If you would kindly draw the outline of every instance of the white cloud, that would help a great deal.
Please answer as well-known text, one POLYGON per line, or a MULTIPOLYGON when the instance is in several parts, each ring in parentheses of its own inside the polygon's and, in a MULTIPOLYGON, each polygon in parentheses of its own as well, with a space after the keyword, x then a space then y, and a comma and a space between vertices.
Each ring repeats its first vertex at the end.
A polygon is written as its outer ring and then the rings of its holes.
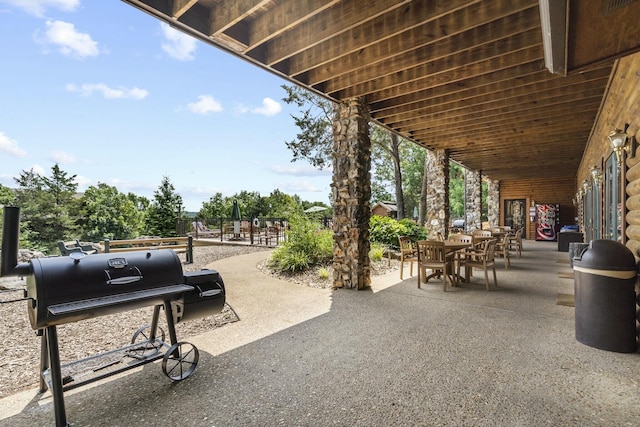
POLYGON ((320 170, 310 165, 298 166, 290 166, 274 165, 270 166, 268 170, 273 173, 280 175, 305 176, 332 176, 332 171, 330 167, 320 170))
POLYGON ((236 103, 236 105, 234 107, 234 111, 238 114, 244 114, 249 112, 250 110, 249 108, 245 106, 241 103, 236 103))
POLYGON ((210 95, 200 95, 197 102, 187 104, 188 109, 193 112, 199 114, 207 114, 211 112, 219 112, 223 111, 222 105, 210 95))
POLYGON ((276 101, 268 97, 263 99, 261 108, 260 106, 251 110, 253 113, 263 115, 267 117, 273 116, 279 113, 282 109, 281 105, 276 101))
POLYGON ((82 191, 83 191, 91 185, 93 185, 93 181, 90 179, 86 177, 77 175, 75 179, 75 183, 78 185, 78 189, 82 191))
POLYGON ((62 151, 56 150, 58 151, 54 151, 50 152, 49 156, 51 160, 55 163, 64 164, 72 164, 77 162, 75 156, 69 153, 62 151))
POLYGON ((276 186, 284 191, 294 193, 294 194, 304 192, 322 192, 327 190, 325 189, 321 189, 316 185, 304 180, 296 180, 294 181, 280 183, 276 186))
POLYGON ((83 84, 79 86, 72 84, 66 84, 66 90, 70 92, 75 92, 79 93, 83 96, 90 96, 95 92, 101 93, 105 99, 134 99, 138 100, 146 98, 148 94, 148 90, 141 89, 136 87, 130 88, 126 88, 122 87, 112 88, 103 83, 99 83, 95 84, 83 84))
POLYGON ((0 132, 0 151, 8 154, 15 157, 26 157, 27 153, 25 149, 20 148, 16 141, 11 139, 2 132, 0 132))
POLYGON ((80 0, 3 0, 3 2, 12 5, 25 11, 30 14, 40 17, 44 16, 47 9, 57 9, 66 12, 72 12, 76 10, 80 3, 80 0))
POLYGON ((164 40, 161 45, 162 50, 172 58, 181 61, 190 61, 194 59, 194 53, 196 49, 196 40, 192 37, 175 29, 162 22, 161 27, 162 33, 164 40))
POLYGON ((150 184, 146 183, 124 180, 117 178, 110 178, 106 180, 106 184, 116 187, 120 192, 132 192, 139 195, 145 195, 150 194, 151 196, 157 188, 150 184))
POLYGON ((96 42, 92 40, 90 34, 78 32, 73 24, 61 21, 53 21, 47 20, 46 25, 45 38, 41 42, 57 46, 59 51, 64 55, 81 59, 99 55, 99 49, 96 42))
POLYGON ((33 170, 34 173, 41 176, 45 176, 46 173, 44 168, 41 166, 37 164, 33 164, 28 170, 33 170))

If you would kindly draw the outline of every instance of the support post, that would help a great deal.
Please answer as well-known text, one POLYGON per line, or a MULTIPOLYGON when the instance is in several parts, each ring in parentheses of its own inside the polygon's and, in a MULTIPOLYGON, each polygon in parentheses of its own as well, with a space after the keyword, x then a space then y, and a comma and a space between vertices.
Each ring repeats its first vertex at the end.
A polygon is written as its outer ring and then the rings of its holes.
POLYGON ((354 98, 336 106, 333 127, 334 136, 333 155, 333 169, 332 192, 334 208, 333 230, 334 234, 334 248, 333 265, 334 271, 333 284, 334 288, 345 288, 365 289, 371 286, 369 251, 369 222, 371 214, 370 204, 371 188, 370 170, 371 166, 371 144, 369 136, 369 114, 363 98, 354 98))
POLYGON ((467 170, 465 174, 465 188, 466 220, 467 232, 471 232, 477 229, 482 229, 482 186, 481 173, 478 171, 467 170))
POLYGON ((500 225, 500 190, 499 181, 487 179, 487 195, 488 217, 488 221, 491 226, 496 226, 500 225))
POLYGON ((443 149, 439 149, 434 151, 427 150, 427 169, 425 173, 427 176, 427 195, 425 224, 429 238, 446 237, 448 234, 448 227, 450 215, 449 210, 449 156, 447 151, 443 149))

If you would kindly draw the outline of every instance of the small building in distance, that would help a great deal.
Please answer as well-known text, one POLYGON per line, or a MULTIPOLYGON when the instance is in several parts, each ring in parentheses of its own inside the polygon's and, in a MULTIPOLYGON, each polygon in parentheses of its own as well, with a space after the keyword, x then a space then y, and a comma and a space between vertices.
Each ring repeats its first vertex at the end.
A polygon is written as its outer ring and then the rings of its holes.
POLYGON ((383 201, 375 204, 372 208, 372 215, 385 216, 397 219, 397 206, 395 202, 383 201))

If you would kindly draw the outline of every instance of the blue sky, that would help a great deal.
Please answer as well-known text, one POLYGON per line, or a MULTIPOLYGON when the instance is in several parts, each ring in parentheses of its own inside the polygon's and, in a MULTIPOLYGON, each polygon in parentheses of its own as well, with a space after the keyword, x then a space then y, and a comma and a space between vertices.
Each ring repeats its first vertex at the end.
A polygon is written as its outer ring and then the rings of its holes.
POLYGON ((164 176, 168 176, 183 199, 187 210, 197 211, 216 192, 229 196, 243 190, 256 191, 265 197, 276 188, 288 194, 298 194, 303 200, 329 203, 331 170, 318 171, 305 162, 291 162, 292 155, 284 143, 294 139, 298 130, 289 116, 297 110, 283 102, 285 80, 220 50, 197 41, 170 28, 156 19, 118 0, 0 0, 0 154, 0 183, 13 188, 20 171, 32 169, 47 176, 55 163, 71 175, 76 175, 80 191, 101 182, 117 187, 120 192, 131 192, 151 198, 164 176))

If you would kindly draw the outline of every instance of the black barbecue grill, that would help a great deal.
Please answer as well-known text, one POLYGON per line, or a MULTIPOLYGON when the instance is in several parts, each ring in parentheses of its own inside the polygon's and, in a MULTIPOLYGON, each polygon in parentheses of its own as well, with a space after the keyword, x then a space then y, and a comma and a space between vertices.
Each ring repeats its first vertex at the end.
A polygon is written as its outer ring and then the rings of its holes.
POLYGON ((163 372, 172 380, 179 381, 191 375, 198 362, 198 349, 188 342, 177 342, 175 323, 219 313, 225 304, 225 288, 220 274, 214 270, 184 273, 178 256, 173 250, 121 252, 117 254, 97 254, 88 256, 82 253, 73 253, 69 256, 36 258, 27 263, 17 263, 19 218, 19 207, 4 207, 4 217, 0 276, 18 275, 27 277, 27 285, 22 298, 11 302, 26 300, 31 327, 42 336, 40 392, 51 389, 57 426, 67 426, 63 392, 126 370, 161 359, 163 372), (154 306, 151 324, 143 326, 135 332, 129 345, 61 366, 60 361, 56 326, 145 306, 154 306), (158 325, 161 308, 165 311, 170 342, 165 342, 165 333, 158 325))

